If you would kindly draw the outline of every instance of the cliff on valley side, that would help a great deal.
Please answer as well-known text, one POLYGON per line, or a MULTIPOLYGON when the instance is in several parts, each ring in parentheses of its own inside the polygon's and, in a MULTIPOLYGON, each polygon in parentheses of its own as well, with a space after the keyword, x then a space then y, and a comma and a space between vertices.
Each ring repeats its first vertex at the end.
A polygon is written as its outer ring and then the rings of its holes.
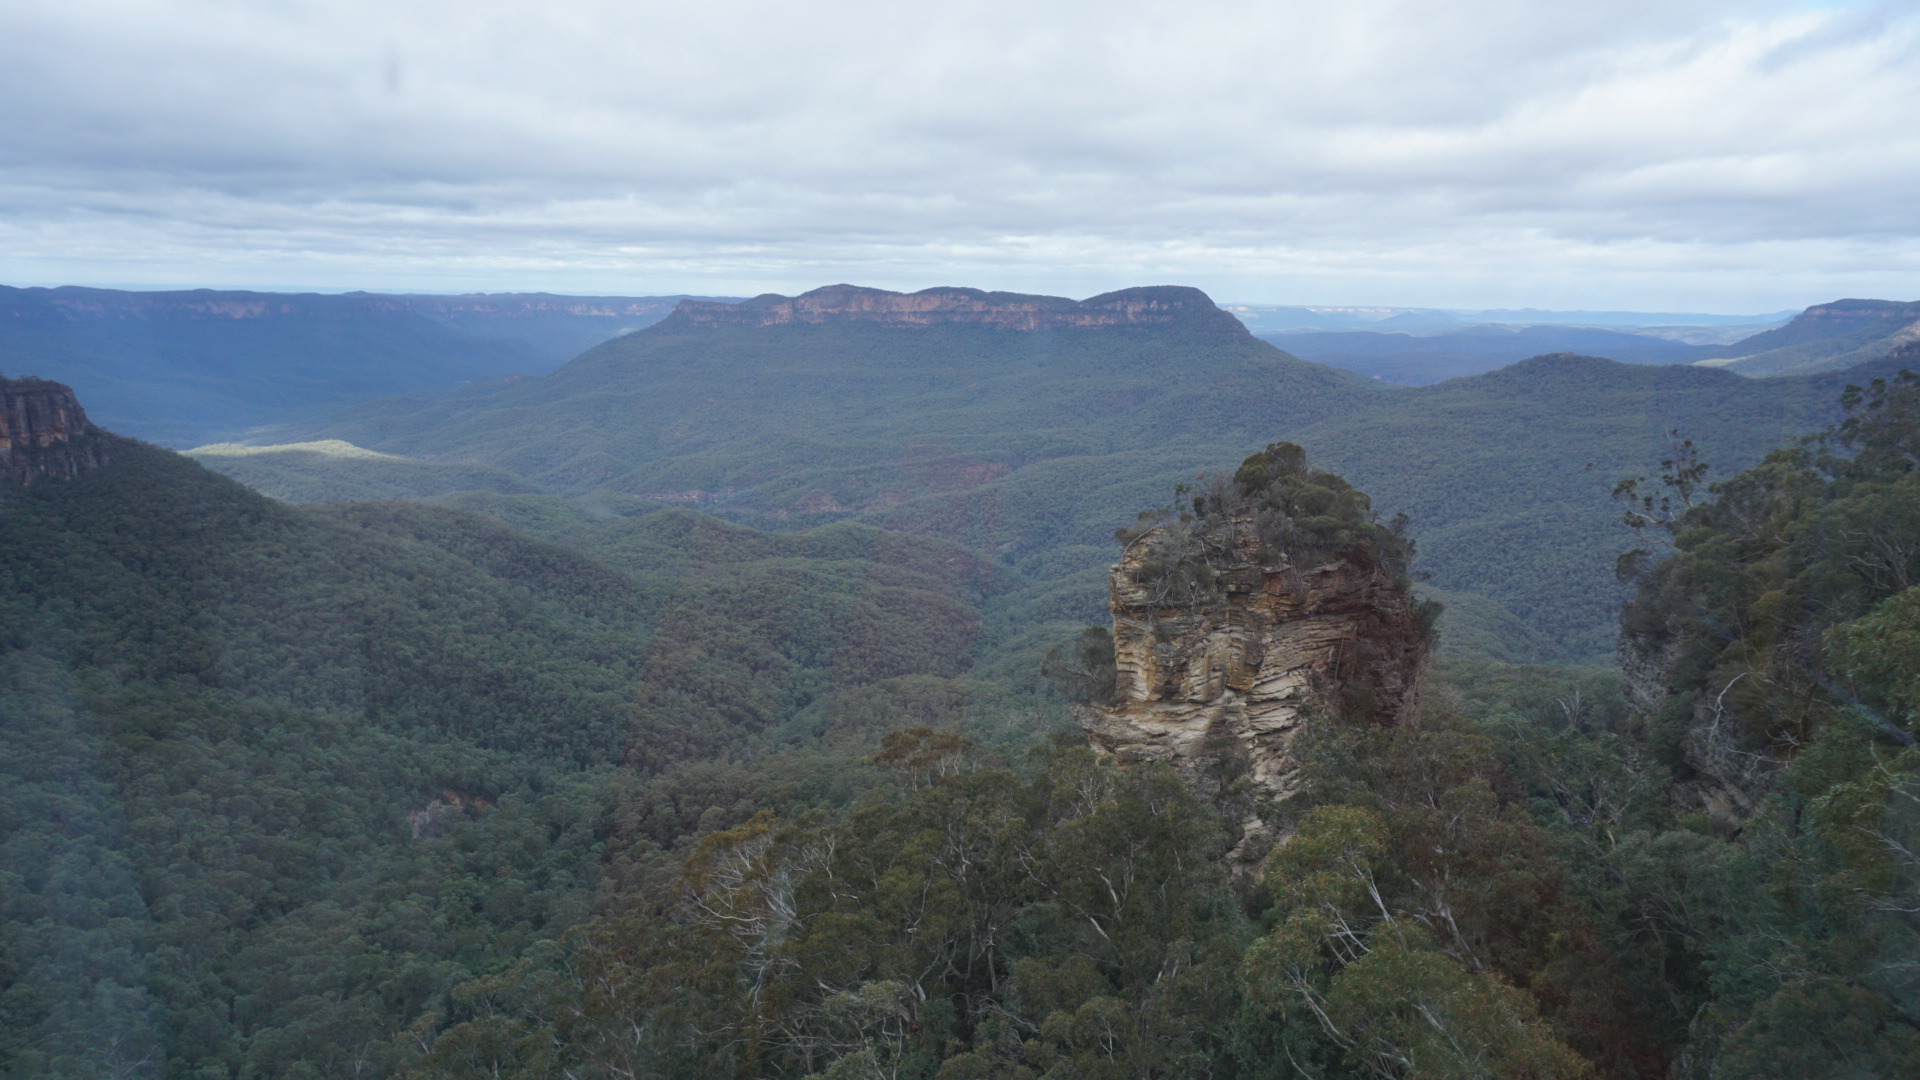
POLYGON ((34 378, 8 379, 0 376, 0 478, 24 483, 45 474, 66 479, 106 462, 106 450, 99 431, 89 423, 70 386, 34 378))

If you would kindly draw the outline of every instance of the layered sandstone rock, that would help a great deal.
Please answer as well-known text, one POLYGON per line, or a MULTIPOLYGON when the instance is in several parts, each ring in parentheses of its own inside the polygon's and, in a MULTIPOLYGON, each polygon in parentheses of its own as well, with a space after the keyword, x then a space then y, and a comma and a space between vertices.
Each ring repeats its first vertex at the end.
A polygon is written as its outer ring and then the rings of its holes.
POLYGON ((104 442, 89 423, 72 390, 63 384, 33 378, 15 379, 0 378, 0 479, 24 483, 40 476, 71 477, 106 462, 104 442))
POLYGON ((834 322, 860 322, 897 327, 973 325, 1012 330, 1087 329, 1195 324, 1237 334, 1247 333, 1237 319, 1217 307, 1203 291, 1185 287, 1133 288, 1078 301, 1063 298, 952 288, 935 288, 909 294, 842 284, 817 289, 796 297, 768 294, 737 304, 683 299, 669 320, 680 325, 761 327, 834 322))
POLYGON ((1259 863, 1278 836, 1256 813, 1260 804, 1288 798, 1300 790, 1300 765, 1294 747, 1310 723, 1333 719, 1390 724, 1413 715, 1419 704, 1426 639, 1401 579, 1363 554, 1298 562, 1262 542, 1253 518, 1235 515, 1230 548, 1208 597, 1172 607, 1155 581, 1158 531, 1132 542, 1110 576, 1117 700, 1080 708, 1078 717, 1095 750, 1124 762, 1160 761, 1172 764, 1238 822, 1241 834, 1231 857, 1243 869, 1259 863))

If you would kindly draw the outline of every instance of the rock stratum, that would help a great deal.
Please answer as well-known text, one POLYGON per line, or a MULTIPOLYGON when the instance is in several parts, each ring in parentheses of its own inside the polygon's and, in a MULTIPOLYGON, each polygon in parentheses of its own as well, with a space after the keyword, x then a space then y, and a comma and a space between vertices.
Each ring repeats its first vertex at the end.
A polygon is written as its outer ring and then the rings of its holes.
MULTIPOLYGON (((1200 588, 1169 589, 1168 550, 1196 546, 1179 524, 1163 525, 1134 538, 1110 574, 1114 683, 1109 699, 1076 710, 1093 750, 1123 762, 1163 762, 1173 765, 1200 791, 1220 804, 1241 832, 1229 859, 1246 869, 1262 861, 1280 834, 1257 815, 1258 805, 1289 798, 1303 789, 1296 743, 1315 720, 1397 724, 1419 709, 1428 634, 1409 594, 1403 565, 1412 545, 1382 553, 1381 545, 1347 544, 1333 554, 1309 544, 1275 544, 1275 533, 1290 533, 1292 522, 1242 492, 1226 514, 1214 512, 1200 588)), ((1404 543, 1380 526, 1367 526, 1389 543, 1404 543)))
POLYGON ((894 327, 975 326, 1023 331, 1178 326, 1219 329, 1246 337, 1244 325, 1198 289, 1170 286, 1133 288, 1075 301, 1067 298, 945 287, 905 293, 842 284, 819 288, 795 297, 767 294, 736 304, 683 299, 666 325, 758 327, 856 322, 894 327))
POLYGON ((107 454, 99 431, 91 425, 72 390, 63 384, 33 378, 9 379, 0 376, 0 478, 24 483, 41 476, 69 478, 105 463, 107 454))

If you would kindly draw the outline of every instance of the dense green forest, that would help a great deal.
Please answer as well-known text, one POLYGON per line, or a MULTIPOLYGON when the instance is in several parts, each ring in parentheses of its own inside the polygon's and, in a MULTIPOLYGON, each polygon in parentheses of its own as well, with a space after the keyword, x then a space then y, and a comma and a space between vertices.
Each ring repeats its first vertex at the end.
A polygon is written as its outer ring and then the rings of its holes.
POLYGON ((675 879, 616 893, 559 964, 534 960, 466 989, 415 1067, 424 1075, 911 1077, 1898 1077, 1920 1070, 1919 762, 1916 479, 1920 456, 1920 381, 1908 376, 1847 393, 1842 424, 1708 490, 1688 457, 1669 458, 1666 488, 1629 505, 1633 522, 1667 535, 1673 554, 1629 553, 1620 566, 1641 581, 1624 629, 1661 662, 1633 674, 1634 708, 1617 673, 1458 659, 1442 662, 1423 718, 1390 728, 1323 717, 1304 751, 1309 793, 1273 809, 1293 833, 1255 882, 1227 878, 1221 817, 1162 767, 1109 768, 1068 737, 1009 758, 932 729, 896 731, 869 760, 892 778, 842 810, 762 815, 704 838, 675 879), (1720 736, 1756 765, 1718 776, 1720 736), (1726 785, 1747 801, 1728 813, 1726 785))
POLYGON ((546 948, 588 916, 608 868, 640 881, 674 863, 689 837, 757 812, 842 801, 865 784, 861 769, 837 769, 833 747, 903 715, 950 725, 967 710, 976 599, 993 584, 970 555, 945 543, 852 525, 766 537, 685 511, 656 514, 621 535, 624 570, 465 512, 395 503, 289 509, 176 455, 120 440, 106 469, 0 493, 0 834, 0 905, 4 905, 0 1051, 12 1076, 386 1074, 405 1056, 394 1038, 459 985, 546 948))
MULTIPOLYGON (((1712 485, 1684 446, 1619 494, 1644 543, 1605 568, 1627 576, 1626 670, 1521 665, 1534 631, 1466 593, 1445 619, 1420 719, 1393 727, 1322 717, 1301 750, 1308 794, 1266 809, 1293 837, 1256 876, 1229 876, 1221 811, 1159 765, 1117 769, 1089 753, 1039 660, 1098 617, 1098 584, 1074 557, 995 558, 936 536, 846 521, 768 533, 616 491, 588 498, 488 492, 423 503, 285 506, 167 452, 120 440, 106 468, 0 492, 0 1060, 19 1077, 1151 1077, 1897 1077, 1920 1071, 1920 756, 1919 549, 1920 384, 1897 376, 1838 394, 1834 425, 1712 485)), ((1512 378, 1612 377, 1589 361, 1548 359, 1512 378)))

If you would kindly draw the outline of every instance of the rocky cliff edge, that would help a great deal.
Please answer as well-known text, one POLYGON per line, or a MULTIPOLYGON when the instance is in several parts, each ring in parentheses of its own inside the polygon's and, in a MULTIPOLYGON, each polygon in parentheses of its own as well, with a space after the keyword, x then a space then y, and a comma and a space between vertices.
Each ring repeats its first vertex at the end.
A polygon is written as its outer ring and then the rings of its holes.
POLYGON ((24 483, 41 476, 69 478, 106 462, 105 445, 97 430, 89 423, 72 390, 67 385, 34 378, 9 379, 0 376, 0 479, 24 483))
POLYGON ((1247 335, 1243 325, 1198 289, 1172 286, 1133 288, 1077 301, 1065 298, 954 288, 933 288, 909 294, 842 284, 816 289, 796 297, 768 294, 737 304, 683 299, 663 326, 733 326, 756 327, 852 322, 898 327, 970 325, 1012 330, 1077 329, 1182 326, 1247 335))

